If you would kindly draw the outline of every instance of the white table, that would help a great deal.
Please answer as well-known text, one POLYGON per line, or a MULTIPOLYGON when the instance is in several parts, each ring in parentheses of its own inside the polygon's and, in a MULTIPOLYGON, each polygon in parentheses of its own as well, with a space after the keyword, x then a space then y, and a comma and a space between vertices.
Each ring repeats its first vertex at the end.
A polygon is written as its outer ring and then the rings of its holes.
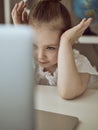
POLYGON ((78 125, 77 130, 98 130, 98 90, 93 89, 89 89, 81 96, 76 99, 72 100, 64 100, 58 95, 57 88, 53 86, 45 86, 37 85, 39 86, 35 87, 35 108, 41 110, 43 110, 51 112, 59 113, 69 115, 75 116, 79 118, 80 122, 79 127, 78 125))

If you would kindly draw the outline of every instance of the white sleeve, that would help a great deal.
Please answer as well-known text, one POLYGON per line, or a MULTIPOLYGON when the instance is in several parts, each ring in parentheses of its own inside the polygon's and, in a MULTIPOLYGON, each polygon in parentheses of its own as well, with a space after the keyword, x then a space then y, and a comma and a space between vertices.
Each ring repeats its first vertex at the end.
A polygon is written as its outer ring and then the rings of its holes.
POLYGON ((95 67, 91 65, 90 61, 86 58, 88 57, 83 56, 85 55, 80 54, 78 50, 73 49, 74 56, 77 69, 78 69, 78 72, 84 73, 88 73, 92 75, 98 75, 98 73, 95 67))

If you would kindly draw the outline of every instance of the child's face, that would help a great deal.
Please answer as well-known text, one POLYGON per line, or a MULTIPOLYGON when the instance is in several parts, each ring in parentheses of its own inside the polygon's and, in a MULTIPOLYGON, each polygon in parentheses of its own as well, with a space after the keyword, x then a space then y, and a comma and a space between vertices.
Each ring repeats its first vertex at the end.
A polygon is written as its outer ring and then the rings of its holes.
POLYGON ((38 64, 44 68, 44 69, 49 70, 50 68, 50 70, 55 67, 56 67, 57 63, 58 53, 60 38, 60 31, 55 31, 48 29, 50 28, 45 28, 43 27, 39 29, 35 29, 36 35, 36 43, 34 45, 35 53, 37 64, 38 64))

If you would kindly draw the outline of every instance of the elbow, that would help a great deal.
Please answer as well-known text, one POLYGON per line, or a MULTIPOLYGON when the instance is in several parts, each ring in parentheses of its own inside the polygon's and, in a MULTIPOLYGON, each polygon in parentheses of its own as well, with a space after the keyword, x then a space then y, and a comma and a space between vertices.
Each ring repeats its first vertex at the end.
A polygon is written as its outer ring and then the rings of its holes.
POLYGON ((58 93, 62 99, 67 100, 72 100, 76 98, 77 98, 77 97, 82 95, 84 91, 83 89, 79 90, 71 89, 71 90, 67 88, 69 87, 65 87, 63 88, 59 86, 58 89, 58 93), (61 90, 61 88, 62 88, 62 89, 61 90))
POLYGON ((61 98, 65 100, 72 100, 76 98, 76 96, 72 96, 74 95, 67 93, 69 92, 59 92, 61 91, 58 92, 61 98))

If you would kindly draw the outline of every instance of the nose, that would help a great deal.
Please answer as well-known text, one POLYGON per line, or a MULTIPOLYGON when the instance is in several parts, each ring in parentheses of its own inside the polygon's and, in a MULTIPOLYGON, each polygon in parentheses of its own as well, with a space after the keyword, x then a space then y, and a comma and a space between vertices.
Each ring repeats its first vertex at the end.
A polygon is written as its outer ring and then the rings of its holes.
POLYGON ((45 50, 40 49, 39 51, 38 49, 37 56, 39 61, 44 61, 46 58, 45 50))

